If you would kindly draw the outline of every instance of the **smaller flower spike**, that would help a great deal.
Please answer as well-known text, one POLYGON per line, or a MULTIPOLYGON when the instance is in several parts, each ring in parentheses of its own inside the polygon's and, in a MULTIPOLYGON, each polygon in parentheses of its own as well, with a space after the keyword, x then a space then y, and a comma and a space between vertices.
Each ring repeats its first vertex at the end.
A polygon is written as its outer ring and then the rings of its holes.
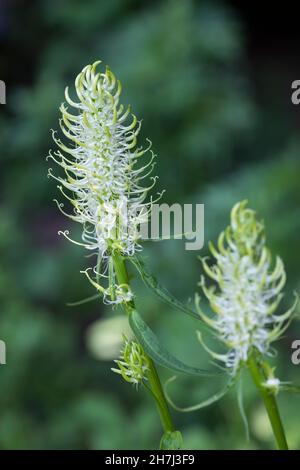
POLYGON ((149 368, 149 363, 142 346, 133 340, 129 341, 124 335, 124 343, 120 359, 113 361, 118 365, 118 369, 114 368, 110 369, 114 372, 121 375, 125 381, 132 383, 138 387, 143 381, 147 380, 147 376, 149 368))
POLYGON ((198 335, 200 341, 205 348, 214 358, 223 362, 234 376, 242 364, 247 361, 253 349, 257 349, 261 354, 267 354, 271 343, 279 338, 290 322, 295 305, 284 314, 274 314, 283 296, 282 291, 286 280, 286 276, 282 260, 278 256, 273 267, 271 261, 271 255, 265 244, 264 224, 257 220, 256 213, 247 207, 247 200, 235 205, 231 212, 231 223, 219 237, 217 250, 210 242, 210 250, 215 259, 215 264, 209 265, 206 259, 202 259, 203 267, 206 275, 213 280, 213 285, 207 286, 203 275, 200 284, 214 314, 213 318, 209 317, 200 310, 199 303, 199 296, 196 300, 199 315, 213 330, 216 336, 225 346, 227 350, 224 354, 215 353, 204 344, 202 336, 198 335))
POLYGON ((58 188, 73 210, 68 214, 64 208, 64 204, 56 201, 61 212, 71 219, 82 224, 82 241, 75 241, 70 238, 68 231, 61 232, 67 239, 92 251, 99 257, 93 269, 94 273, 91 277, 87 271, 83 272, 97 284, 97 288, 108 303, 122 303, 131 296, 128 286, 116 286, 114 280, 115 276, 113 267, 109 270, 109 261, 114 252, 126 258, 133 255, 136 251, 141 250, 139 228, 141 224, 147 221, 154 200, 146 201, 148 193, 155 184, 157 177, 151 177, 147 186, 143 185, 143 181, 151 174, 155 164, 155 156, 150 149, 151 141, 146 149, 137 146, 137 139, 142 124, 131 112, 130 107, 125 108, 119 104, 121 85, 107 66, 104 72, 97 72, 99 61, 85 67, 75 80, 76 101, 71 98, 67 87, 64 94, 67 104, 63 103, 60 108, 61 114, 60 124, 61 132, 69 144, 63 143, 53 130, 53 138, 59 149, 48 156, 64 169, 64 177, 54 175, 50 167, 48 174, 59 182, 58 188), (141 164, 140 158, 149 151, 149 157, 147 163, 141 164), (102 285, 105 278, 108 287, 102 285))

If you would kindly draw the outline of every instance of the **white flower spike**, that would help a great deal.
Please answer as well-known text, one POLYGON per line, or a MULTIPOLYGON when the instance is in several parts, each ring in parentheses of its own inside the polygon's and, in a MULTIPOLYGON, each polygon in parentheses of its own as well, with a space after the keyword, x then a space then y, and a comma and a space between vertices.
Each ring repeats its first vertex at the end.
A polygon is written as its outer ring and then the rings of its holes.
MULTIPOLYGON (((95 281, 106 302, 111 303, 122 303, 132 295, 126 286, 114 287, 115 296, 111 296, 111 287, 114 282, 113 267, 109 274, 108 262, 111 256, 116 252, 122 256, 132 256, 136 251, 141 249, 139 242, 139 225, 147 220, 153 201, 145 202, 148 192, 155 184, 157 177, 152 177, 148 187, 142 186, 142 181, 150 175, 155 165, 155 156, 150 149, 151 141, 145 150, 137 146, 137 139, 141 125, 135 115, 131 114, 130 107, 125 108, 119 104, 121 85, 107 66, 103 73, 96 72, 100 61, 85 67, 75 80, 75 87, 78 100, 74 101, 70 97, 68 87, 65 92, 67 105, 63 103, 60 108, 61 113, 60 126, 62 133, 69 142, 68 145, 58 138, 53 130, 53 138, 59 148, 48 157, 63 168, 65 173, 64 177, 53 175, 51 167, 48 174, 59 182, 58 188, 74 210, 70 214, 66 213, 63 204, 56 201, 59 209, 63 214, 82 225, 82 238, 81 242, 70 239, 68 231, 60 232, 69 240, 90 250, 98 255, 98 261, 94 269, 95 281), (140 165, 140 158, 150 150, 148 163, 140 165), (99 282, 100 278, 108 280, 108 287, 104 288, 99 282)), ((92 278, 85 272, 90 280, 92 278)))
MULTIPOLYGON (((231 223, 224 232, 220 234, 218 241, 218 250, 210 243, 210 250, 216 261, 213 266, 209 266, 206 259, 202 260, 204 271, 215 283, 208 287, 203 275, 200 284, 214 313, 214 317, 209 317, 200 310, 198 297, 196 302, 199 314, 204 321, 212 328, 217 338, 225 345, 227 352, 220 354, 211 351, 203 342, 202 335, 198 335, 200 342, 214 358, 223 362, 232 375, 236 375, 241 365, 249 359, 251 353, 255 348, 262 354, 268 353, 270 344, 279 338, 290 322, 295 305, 285 313, 280 315, 274 314, 283 296, 281 291, 285 284, 286 276, 282 260, 278 256, 272 270, 271 255, 265 244, 264 224, 257 220, 255 212, 246 207, 248 201, 244 201, 234 206, 231 213, 231 223)), ((273 381, 268 381, 265 386, 277 386, 273 381)))

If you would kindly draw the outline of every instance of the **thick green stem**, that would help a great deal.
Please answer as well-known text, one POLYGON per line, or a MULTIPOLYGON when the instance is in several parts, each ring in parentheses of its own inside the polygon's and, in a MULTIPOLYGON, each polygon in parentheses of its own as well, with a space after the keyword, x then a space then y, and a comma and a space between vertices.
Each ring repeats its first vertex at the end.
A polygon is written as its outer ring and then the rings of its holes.
MULTIPOLYGON (((175 429, 169 409, 161 384, 155 365, 151 358, 147 356, 149 363, 149 373, 148 375, 150 388, 153 395, 155 399, 163 428, 165 432, 170 431, 175 431, 175 429)), ((117 279, 119 284, 125 284, 129 286, 129 279, 125 263, 123 258, 118 255, 114 255, 113 258, 114 267, 117 279)), ((125 307, 127 312, 130 316, 131 311, 135 308, 134 301, 129 301, 125 307)))
POLYGON ((258 363, 256 354, 252 354, 248 362, 248 366, 253 380, 255 384, 259 390, 265 405, 276 441, 278 449, 283 450, 288 450, 288 446, 283 426, 279 412, 276 400, 275 395, 264 386, 266 379, 258 363))

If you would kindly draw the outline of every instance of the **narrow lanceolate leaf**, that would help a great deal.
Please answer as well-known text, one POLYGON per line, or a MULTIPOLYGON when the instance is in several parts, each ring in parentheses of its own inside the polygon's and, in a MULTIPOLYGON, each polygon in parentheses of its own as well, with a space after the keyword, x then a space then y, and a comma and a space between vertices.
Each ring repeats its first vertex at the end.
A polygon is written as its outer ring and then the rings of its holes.
POLYGON ((298 386, 290 384, 280 384, 280 386, 279 390, 282 391, 293 393, 300 393, 300 386, 298 386))
POLYGON ((70 306, 79 306, 97 299, 101 298, 101 295, 98 293, 96 294, 81 300, 72 302, 69 302, 65 305, 70 306))
POLYGON ((175 357, 159 342, 158 338, 137 312, 134 310, 129 317, 130 325, 136 337, 143 347, 146 353, 152 358, 154 362, 164 367, 177 372, 200 376, 215 376, 219 374, 217 373, 186 365, 175 357))
POLYGON ((141 260, 136 257, 133 257, 129 259, 138 271, 141 276, 143 281, 147 287, 154 291, 157 296, 172 307, 196 319, 201 322, 200 316, 194 311, 183 304, 170 293, 167 289, 163 287, 153 275, 146 269, 145 264, 141 260))
POLYGON ((177 377, 173 375, 165 384, 164 389, 166 398, 169 404, 176 410, 182 412, 193 412, 211 405, 215 403, 221 399, 231 388, 233 388, 237 381, 237 377, 231 377, 223 388, 218 392, 217 392, 207 399, 197 404, 185 407, 180 407, 174 403, 170 396, 168 392, 168 388, 171 383, 175 381, 177 377))

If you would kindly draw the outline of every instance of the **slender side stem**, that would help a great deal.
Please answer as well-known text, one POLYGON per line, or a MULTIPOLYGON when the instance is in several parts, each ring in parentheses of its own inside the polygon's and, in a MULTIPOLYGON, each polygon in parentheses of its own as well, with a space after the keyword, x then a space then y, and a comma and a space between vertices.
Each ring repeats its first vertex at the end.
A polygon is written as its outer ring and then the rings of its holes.
POLYGON ((266 389, 263 385, 266 379, 258 364, 256 355, 253 353, 248 361, 248 365, 250 373, 252 377, 253 381, 259 390, 265 405, 276 441, 278 449, 281 450, 288 450, 288 446, 283 426, 279 412, 276 400, 275 395, 266 389))
MULTIPOLYGON (((175 431, 175 428, 173 422, 165 396, 162 387, 155 365, 151 358, 147 354, 147 358, 149 362, 149 383, 151 391, 155 399, 160 417, 162 426, 165 432, 169 431, 171 432, 175 431)), ((124 259, 118 255, 114 255, 113 258, 114 267, 117 279, 119 284, 125 284, 129 286, 129 279, 124 259)), ((129 316, 135 307, 134 301, 131 301, 126 304, 126 311, 129 316)))

